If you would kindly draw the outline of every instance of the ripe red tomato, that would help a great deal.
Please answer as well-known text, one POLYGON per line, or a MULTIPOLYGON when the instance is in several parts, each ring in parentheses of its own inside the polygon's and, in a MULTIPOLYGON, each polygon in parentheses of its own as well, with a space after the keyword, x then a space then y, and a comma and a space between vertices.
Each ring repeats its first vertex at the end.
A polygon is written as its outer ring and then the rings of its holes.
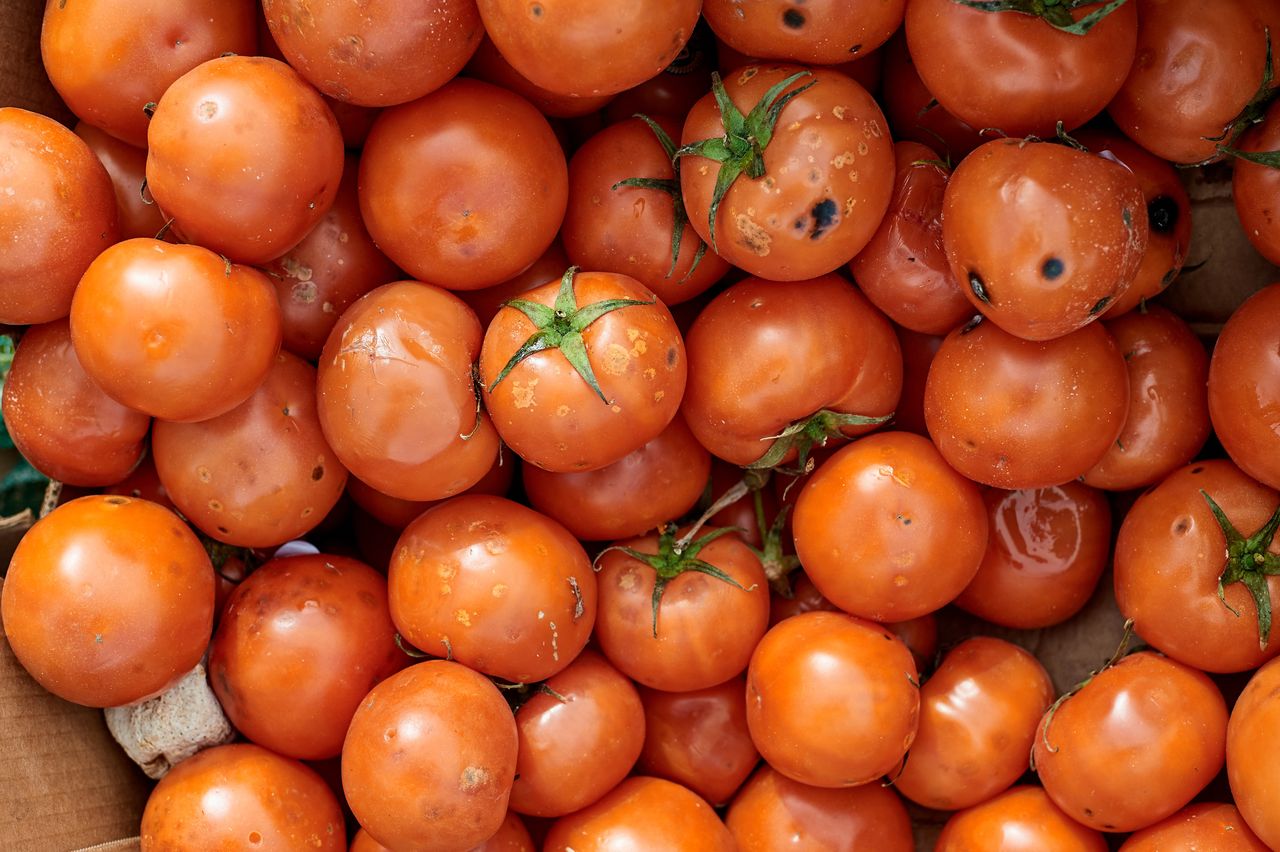
POLYGON ((557 118, 576 118, 595 114, 611 100, 612 95, 601 95, 578 97, 553 92, 532 82, 513 67, 499 51, 487 34, 481 42, 464 70, 466 76, 499 86, 521 96, 530 102, 545 116, 557 118))
POLYGON ((707 94, 688 113, 681 138, 681 182, 686 210, 700 237, 729 262, 751 274, 775 281, 798 281, 829 273, 848 263, 870 240, 887 210, 893 190, 893 152, 886 121, 874 99, 861 85, 837 71, 761 64, 736 70, 721 86, 718 95, 707 94))
POLYGON ((1102 834, 1079 823, 1065 815, 1039 786, 1017 786, 985 802, 954 814, 947 822, 937 841, 935 852, 1106 852, 1108 845, 1102 834))
POLYGON ((377 684, 361 702, 352 719, 342 750, 342 784, 350 809, 371 837, 392 849, 421 849, 426 836, 437 848, 470 849, 498 832, 505 818, 517 760, 517 727, 505 699, 489 680, 461 664, 434 659, 411 666, 377 684))
POLYGON ((1229 455, 1245 472, 1272 488, 1280 488, 1280 379, 1280 354, 1273 343, 1280 330, 1280 284, 1273 284, 1254 294, 1235 310, 1217 338, 1209 368, 1208 381, 1208 405, 1214 431, 1229 455))
MULTIPOLYGON (((427 509, 442 501, 411 501, 389 496, 350 476, 347 482, 347 493, 358 507, 382 524, 394 529, 396 534, 388 546, 388 552, 398 533, 427 509)), ((514 469, 517 464, 511 457, 499 454, 488 472, 474 485, 463 493, 488 494, 501 497, 507 495, 514 477, 514 469)))
POLYGON ((904 32, 900 30, 880 52, 883 56, 883 80, 881 88, 881 101, 894 138, 898 140, 910 140, 937 149, 950 160, 958 161, 984 141, 978 129, 957 118, 942 107, 920 78, 910 54, 904 32))
POLYGON ((1272 848, 1262 843, 1249 827, 1238 809, 1232 804, 1206 802, 1189 805, 1163 821, 1135 833, 1121 845, 1119 852, 1161 852, 1165 850, 1184 849, 1188 850, 1203 849, 1218 852, 1268 852, 1272 848))
POLYGON ((214 609, 214 571, 198 539, 174 513, 145 500, 111 495, 83 497, 60 506, 30 528, 20 541, 8 567, 0 607, 5 635, 17 659, 45 689, 67 700, 94 707, 112 707, 140 701, 159 693, 198 664, 210 640, 214 609))
POLYGON ((900 762, 916 737, 920 699, 916 666, 907 647, 884 627, 843 613, 809 612, 783 621, 769 631, 756 647, 747 674, 747 718, 752 740, 770 766, 793 780, 820 787, 849 787, 867 783, 891 771, 900 762))
POLYGON ((1221 769, 1226 751, 1227 707, 1215 684, 1202 672, 1150 651, 1141 651, 1128 656, 1093 677, 1044 717, 1031 752, 1034 766, 1047 793, 1068 816, 1097 830, 1123 832, 1144 828, 1171 815, 1190 801, 1221 769))
POLYGON ((855 2, 838 2, 834 0, 818 0, 803 5, 779 0, 746 4, 732 0, 705 0, 702 13, 717 37, 750 57, 826 65, 844 63, 878 48, 897 30, 902 21, 905 0, 859 0, 855 2))
POLYGON ((504 282, 477 290, 459 291, 458 295, 475 311, 483 328, 487 328, 509 300, 520 297, 537 287, 560 278, 570 264, 558 237, 536 261, 522 272, 504 282))
POLYGON ((140 821, 141 849, 145 852, 206 848, 237 848, 271 850, 306 849, 336 852, 347 849, 343 814, 335 795, 316 772, 298 761, 285 758, 253 744, 234 744, 212 747, 180 762, 154 787, 140 821))
POLYGON ((21 324, 49 322, 67 316, 78 281, 93 259, 119 239, 119 216, 110 177, 91 149, 70 131, 52 119, 23 109, 0 107, 0 220, 5 245, 0 250, 0 276, 6 284, 0 290, 0 323, 21 324))
POLYGON ((1280 184, 1280 173, 1271 163, 1275 156, 1267 154, 1280 148, 1280 107, 1274 101, 1266 112, 1261 122, 1244 133, 1235 145, 1232 180, 1232 196, 1242 229, 1254 248, 1272 263, 1280 262, 1280 232, 1272 201, 1280 184))
POLYGON ((1280 664, 1269 662, 1255 673, 1234 705, 1227 730, 1227 772, 1233 799, 1248 825, 1269 848, 1280 846, 1280 813, 1275 806, 1275 791, 1280 780, 1277 776, 1278 762, 1274 732, 1280 723, 1275 695, 1280 686, 1280 664))
POLYGON ((594 804, 560 819, 553 824, 543 847, 544 852, 610 852, 617 849, 677 849, 689 852, 732 852, 738 848, 728 830, 708 804, 688 789, 668 780, 639 776, 628 778, 594 804))
POLYGON ((74 131, 89 147, 107 170, 114 188, 120 220, 120 238, 155 237, 164 228, 164 216, 145 190, 146 150, 129 144, 82 120, 75 125, 74 131))

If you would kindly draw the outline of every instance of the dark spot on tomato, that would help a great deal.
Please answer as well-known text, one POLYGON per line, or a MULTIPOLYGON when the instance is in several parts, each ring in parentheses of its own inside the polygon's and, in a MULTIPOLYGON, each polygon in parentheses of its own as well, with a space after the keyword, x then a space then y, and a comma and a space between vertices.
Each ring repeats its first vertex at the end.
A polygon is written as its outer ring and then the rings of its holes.
POLYGON ((286 406, 287 407, 283 407, 282 412, 285 417, 290 416, 290 408, 286 406))
POLYGON ((1174 533, 1181 536, 1186 534, 1189 530, 1191 525, 1188 517, 1180 517, 1175 523, 1173 527, 1174 533))
POLYGON ((122 496, 112 496, 106 498, 104 502, 111 505, 120 505, 128 503, 128 499, 122 496))
POLYGON ((898 514, 897 518, 904 526, 912 524, 912 519, 898 514))
POLYGON ((974 330, 982 323, 984 316, 980 314, 977 314, 968 321, 960 330, 960 335, 966 335, 974 330))
POLYGON ((1041 269, 1041 273, 1044 278, 1048 280, 1055 280, 1061 276, 1065 270, 1065 264, 1060 258, 1054 257, 1049 257, 1043 263, 1041 269))
POLYGON ((1202 466, 1197 466, 1190 471, 1191 474, 1199 474, 1201 473, 1206 469, 1202 466))
POLYGON ((1147 207, 1149 226, 1150 231, 1163 234, 1171 232, 1178 222, 1180 212, 1176 201, 1167 195, 1161 195, 1149 200, 1147 207))
POLYGON ((858 54, 862 50, 863 46, 860 42, 850 47, 849 52, 851 55, 858 54))
POLYGON ((1092 809, 1085 807, 1087 808, 1084 808, 1083 812, 1085 816, 1090 816, 1094 815, 1092 809))
POLYGON ((543 8, 540 3, 533 3, 530 7, 530 14, 535 18, 540 18, 543 13, 543 8))
POLYGON ((797 10, 793 9, 787 9, 783 14, 783 23, 788 27, 792 29, 798 29, 803 27, 806 22, 804 15, 797 10))
POLYGON ((912 257, 908 257, 907 260, 910 263, 916 263, 917 259, 913 256, 912 257))
POLYGON ((314 481, 318 481, 323 478, 325 472, 323 465, 316 465, 311 472, 311 479, 314 481))
POLYGON ((1177 275, 1179 270, 1176 268, 1171 268, 1162 276, 1161 283, 1161 288, 1163 289, 1169 286, 1177 275))
POLYGON ((1132 228, 1133 224, 1133 217, 1131 211, 1127 208, 1122 209, 1122 220, 1126 228, 1132 228))
POLYGON ((1089 315, 1095 316, 1102 312, 1110 303, 1112 300, 1112 296, 1105 296, 1097 301, 1089 311, 1089 315))
POLYGON ((975 297, 982 303, 987 305, 991 304, 991 298, 981 277, 976 273, 970 272, 968 276, 969 285, 975 297))
POLYGON ((229 534, 229 530, 224 526, 218 526, 217 531, 224 535, 229 534))
POLYGON ((810 212, 813 220, 813 227, 810 233, 810 239, 815 240, 836 223, 838 207, 833 199, 824 199, 813 207, 810 212))
POLYGON ((677 361, 678 355, 675 347, 670 347, 666 356, 666 363, 669 368, 674 367, 677 361))
POLYGON ((806 227, 806 221, 803 219, 797 219, 793 224, 793 228, 798 231, 804 231, 806 227))

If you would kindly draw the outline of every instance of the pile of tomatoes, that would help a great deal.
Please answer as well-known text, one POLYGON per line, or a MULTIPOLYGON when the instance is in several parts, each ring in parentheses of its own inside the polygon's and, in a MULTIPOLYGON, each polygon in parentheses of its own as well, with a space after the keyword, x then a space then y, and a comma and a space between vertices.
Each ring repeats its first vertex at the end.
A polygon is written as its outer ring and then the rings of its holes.
POLYGON ((1280 116, 1272 64, 1280 0, 1047 0, 369 0, 50 1, 40 43, 48 76, 80 122, 74 130, 21 108, 0 108, 0 320, 21 337, 3 391, 3 421, 27 461, 63 485, 63 500, 23 537, 3 582, 3 628, 20 662, 51 693, 94 708, 147 702, 199 664, 239 739, 179 762, 154 788, 140 827, 142 849, 470 850, 915 849, 912 815, 948 811, 936 850, 1280 849, 1280 651, 1271 614, 1280 558, 1280 284, 1240 304, 1211 349, 1159 300, 1186 262, 1192 221, 1178 166, 1231 161, 1240 226, 1260 253, 1280 262, 1280 116), (936 612, 953 606, 999 628, 1042 629, 1075 616, 1103 582, 1139 639, 1081 684, 1054 684, 1034 654, 1001 638, 939 636, 936 612))

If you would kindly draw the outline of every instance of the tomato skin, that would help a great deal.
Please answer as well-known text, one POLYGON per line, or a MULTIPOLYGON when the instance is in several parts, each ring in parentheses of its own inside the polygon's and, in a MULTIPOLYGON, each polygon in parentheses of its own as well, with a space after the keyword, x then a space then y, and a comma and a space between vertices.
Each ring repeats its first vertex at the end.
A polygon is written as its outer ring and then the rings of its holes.
POLYGON ((88 487, 112 485, 126 478, 142 459, 150 417, 119 404, 103 393, 85 372, 75 354, 67 319, 28 328, 21 338, 3 386, 3 422, 17 449, 37 470, 68 485, 88 487))
MULTIPOLYGON (((396 535, 425 511, 442 501, 411 501, 389 496, 354 478, 348 478, 346 491, 355 505, 381 524, 393 529, 396 535)), ((507 495, 513 480, 517 463, 499 454, 495 459, 489 471, 474 485, 462 493, 479 493, 502 497, 507 495)), ((388 545, 388 552, 394 543, 394 537, 388 545)))
POLYGON ((486 34, 464 70, 467 76, 499 86, 523 97, 536 107, 544 116, 558 118, 573 118, 590 115, 597 112, 611 100, 611 95, 601 95, 578 97, 560 94, 544 88, 532 82, 513 67, 486 34))
POLYGON ((1132 835, 1121 846, 1119 852, 1160 852, 1165 849, 1204 849, 1216 852, 1267 852, 1271 847, 1263 844, 1251 830, 1235 806, 1230 804, 1201 803, 1189 805, 1172 816, 1132 835))
POLYGON ((1048 673, 1032 654, 1006 641, 990 637, 974 637, 953 648, 921 688, 921 711, 917 735, 901 772, 894 779, 894 786, 901 795, 926 807, 943 810, 956 810, 976 805, 1005 790, 1027 771, 1031 746, 1041 719, 1056 695, 1048 673))
POLYGON ((230 263, 210 250, 192 245, 172 245, 150 238, 120 242, 100 254, 85 272, 71 304, 71 333, 77 356, 86 372, 109 396, 129 407, 165 420, 191 423, 224 414, 247 400, 265 379, 281 346, 279 309, 268 278, 254 268, 230 263))
POLYGON ((1049 796, 1070 817, 1097 830, 1123 832, 1144 828, 1169 816, 1188 803, 1220 771, 1226 754, 1227 708, 1220 691, 1205 674, 1154 652, 1142 651, 1130 655, 1095 676, 1042 720, 1031 754, 1037 773, 1049 796))
POLYGON ((767 633, 753 652, 747 675, 747 718, 752 740, 770 766, 795 781, 821 787, 850 787, 870 782, 896 767, 916 736, 920 699, 915 663, 907 646, 882 626, 843 613, 811 612, 785 619, 767 633))
POLYGON ((1016 786, 988 801, 957 813, 949 819, 938 839, 934 852, 1106 852, 1108 845, 1102 834, 1075 821, 1064 814, 1040 787, 1016 786))
POLYGON ((95 257, 119 239, 119 217, 110 176, 89 147, 66 128, 50 118, 23 109, 0 107, 0 174, 4 174, 6 186, 0 192, 0 232, 6 234, 6 245, 0 253, 0 276, 6 284, 0 290, 0 323, 19 325, 49 322, 67 316, 79 279, 95 257))
MULTIPOLYGON (((1094 321, 1103 310, 1125 293, 1141 266, 1148 242, 1148 220, 1142 189, 1128 168, 1099 156, 1053 143, 998 138, 978 147, 959 164, 946 187, 942 208, 943 236, 950 268, 970 304, 1009 333, 1031 341, 1058 338, 1094 321)), ((999 18, 1004 13, 977 13, 999 18)))
POLYGON ((931 438, 948 463, 963 475, 979 483, 1007 489, 1041 488, 1064 483, 1086 473, 1106 452, 1122 430, 1128 409, 1128 375, 1121 352, 1108 332, 1095 323, 1052 341, 1033 342, 1017 338, 985 320, 975 326, 958 329, 947 335, 931 363, 924 393, 925 420, 931 438))
POLYGON ((745 4, 724 0, 707 0, 703 6, 703 15, 717 36, 740 52, 754 57, 824 65, 841 64, 876 49, 897 30, 902 21, 905 0, 863 0, 851 3, 822 0, 807 3, 803 9, 796 9, 792 3, 773 0, 745 4))
MULTIPOLYGON (((1200 491, 1208 492, 1244 537, 1261 528, 1280 501, 1276 491, 1256 482, 1227 460, 1210 460, 1185 466, 1142 495, 1124 517, 1116 543, 1114 558, 1116 599, 1122 614, 1134 620, 1136 630, 1149 644, 1183 663, 1210 672, 1236 672, 1255 668, 1280 653, 1280 637, 1273 627, 1266 650, 1259 649, 1259 627, 1254 600, 1240 582, 1224 588, 1225 604, 1217 595, 1217 579, 1226 566, 1226 540, 1200 491)), ((1265 578, 1272 599, 1280 598, 1280 577, 1265 578)), ((1280 542, 1273 542, 1269 552, 1280 552, 1280 542)))
POLYGON ((1248 825, 1269 848, 1280 846, 1280 816, 1275 807, 1275 792, 1277 785, 1277 763, 1275 731, 1280 722, 1274 695, 1280 684, 1280 665, 1272 661, 1263 666, 1255 673, 1234 705, 1227 730, 1227 772, 1233 799, 1248 825))
POLYGON ((103 165, 112 181, 119 213, 120 239, 140 237, 153 237, 163 229, 164 218, 156 204, 150 203, 144 189, 146 154, 145 149, 133 146, 84 121, 79 121, 73 130, 91 149, 103 165))
POLYGON ((645 714, 635 686, 595 651, 583 651, 567 668, 544 682, 550 692, 538 691, 515 713, 519 738, 516 777, 509 805, 514 812, 542 817, 557 817, 576 811, 597 801, 627 776, 641 751, 645 737, 645 714))
POLYGON ((360 209, 373 240, 389 258, 414 277, 448 289, 472 290, 497 284, 519 273, 539 256, 554 239, 564 215, 567 193, 567 167, 563 152, 546 120, 528 101, 513 93, 481 81, 458 78, 420 99, 385 110, 375 122, 361 155, 359 182, 360 209))
POLYGON ((30 527, 16 548, 7 572, 0 601, 5 634, 18 660, 45 689, 67 700, 93 707, 111 707, 133 703, 156 695, 195 666, 205 652, 212 630, 214 606, 214 571, 198 539, 174 513, 145 500, 112 495, 83 497, 59 507, 30 527))
POLYGON ((910 140, 939 150, 952 160, 957 162, 984 141, 978 130, 949 113, 937 101, 920 78, 910 54, 904 32, 900 31, 883 47, 883 79, 881 87, 881 99, 894 139, 910 140))
MULTIPOLYGON (((788 91, 812 81, 814 87, 794 97, 780 112, 773 138, 763 152, 765 175, 759 180, 740 178, 728 191, 718 209, 714 242, 710 235, 709 215, 719 164, 699 157, 685 157, 681 166, 681 187, 691 223, 701 238, 729 263, 759 277, 775 281, 797 281, 825 275, 848 263, 871 239, 889 206, 894 184, 893 150, 885 119, 874 99, 861 85, 837 71, 820 68, 788 87, 788 91)), ((745 116, 774 84, 807 69, 786 65, 757 65, 739 69, 723 81, 730 98, 745 116)), ((714 97, 709 93, 696 103, 686 118, 680 141, 682 145, 726 135, 714 97)))
POLYGON ((585 647, 597 615, 597 581, 582 546, 558 523, 529 508, 499 497, 469 493, 435 506, 407 526, 396 545, 388 575, 391 614, 397 628, 409 643, 435 656, 448 657, 484 673, 515 683, 537 683, 565 669, 585 647))
POLYGON ((543 847, 544 852, 606 852, 617 849, 678 849, 690 852, 731 852, 737 847, 728 830, 706 802, 686 788, 667 780, 637 776, 625 780, 594 804, 560 819, 553 824, 543 847))
POLYGON ((984 494, 990 532, 987 550, 975 577, 954 602, 957 606, 985 620, 1014 629, 1036 629, 1061 623, 1082 609, 1093 594, 1110 556, 1111 530, 1111 508, 1103 492, 1071 480, 1049 488, 1009 491, 989 488, 984 494))
MULTIPOLYGON (((1272 202, 1280 185, 1280 178, 1274 168, 1239 158, 1233 161, 1232 174, 1232 197, 1243 231, 1256 250, 1272 263, 1280 262, 1280 227, 1272 210, 1272 202)), ((1237 142, 1238 149, 1247 152, 1265 152, 1280 149, 1280 109, 1274 101, 1266 112, 1263 121, 1248 130, 1237 142)))
POLYGON ((862 438, 841 449, 811 474, 797 498, 793 524, 796 553, 807 574, 822 594, 846 612, 877 621, 904 621, 938 610, 956 597, 974 577, 987 546, 986 514, 979 488, 953 470, 927 438, 904 432, 886 432, 862 438), (859 535, 851 538, 848 530, 859 530, 859 535))
POLYGON ((876 782, 848 788, 832 789, 809 786, 790 779, 765 764, 760 767, 735 798, 726 815, 726 823, 742 850, 792 849, 807 852, 854 852, 861 849, 874 849, 880 852, 910 852, 915 849, 910 819, 905 807, 892 790, 876 782))
MULTIPOLYGON (((1134 60, 1138 35, 1137 3, 1125 3, 1082 36, 1062 32, 1034 16, 1011 11, 991 12, 956 4, 948 0, 912 0, 907 5, 904 24, 907 41, 920 78, 946 110, 976 128, 996 128, 1009 137, 1037 136, 1053 137, 1056 122, 1063 121, 1067 130, 1075 129, 1102 111, 1120 88, 1134 60)), ((1074 11, 1076 21, 1102 4, 1092 3, 1074 11)))
POLYGON ((745 677, 737 676, 721 684, 697 690, 670 692, 638 687, 645 718, 645 739, 636 770, 641 774, 661 777, 684 785, 716 807, 727 803, 759 762, 759 755, 751 741, 746 722, 745 677))
POLYGON ((1220 333, 1209 365, 1208 392, 1209 414, 1216 434, 1232 460, 1251 476, 1272 488, 1280 488, 1280 463, 1277 459, 1279 419, 1276 406, 1280 401, 1280 357, 1271 343, 1280 329, 1276 316, 1280 300, 1280 284, 1272 284, 1254 294, 1235 310, 1220 333))
POLYGON ((177 852, 184 849, 251 848, 274 852, 305 848, 338 852, 347 848, 344 822, 339 803, 325 782, 311 768, 252 744, 228 744, 207 749, 177 764, 156 786, 148 801, 141 820, 141 849, 147 852, 177 852))

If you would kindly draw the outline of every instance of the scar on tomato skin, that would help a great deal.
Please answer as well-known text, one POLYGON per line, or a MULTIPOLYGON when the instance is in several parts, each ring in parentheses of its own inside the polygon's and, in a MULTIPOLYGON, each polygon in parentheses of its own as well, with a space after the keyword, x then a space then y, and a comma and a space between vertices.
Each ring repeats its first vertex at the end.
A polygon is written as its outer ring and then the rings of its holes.
POLYGON ((831 108, 832 115, 839 120, 844 120, 846 115, 847 109, 844 105, 837 105, 831 108))
POLYGON ((735 224, 740 236, 739 243, 761 258, 770 254, 772 238, 765 229, 745 214, 738 214, 735 218, 735 224))
POLYGON ((459 781, 459 789, 468 793, 474 792, 489 784, 490 780, 490 773, 482 767, 474 766, 468 766, 462 772, 459 781))
POLYGON ((571 411, 570 406, 563 404, 556 409, 556 415, 559 417, 564 417, 568 415, 571 411))
POLYGON ((831 159, 831 167, 839 169, 852 164, 856 161, 856 157, 854 153, 850 151, 846 151, 831 159))
POLYGON ((620 375, 625 372, 631 359, 631 355, 625 347, 617 343, 610 343, 606 348, 601 358, 600 366, 603 371, 612 375, 620 375))
POLYGON ((530 408, 536 405, 535 394, 535 388, 539 380, 537 379, 531 379, 527 385, 521 385, 517 383, 512 383, 512 394, 514 407, 518 409, 530 408))

